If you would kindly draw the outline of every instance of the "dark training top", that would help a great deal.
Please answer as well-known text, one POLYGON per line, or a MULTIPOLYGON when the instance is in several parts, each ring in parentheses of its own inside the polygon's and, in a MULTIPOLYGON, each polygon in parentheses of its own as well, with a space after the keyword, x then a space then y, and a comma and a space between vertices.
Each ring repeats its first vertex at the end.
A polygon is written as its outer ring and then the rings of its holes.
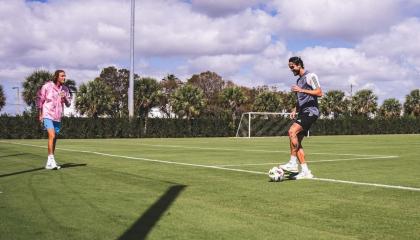
MULTIPOLYGON (((319 116, 319 112, 318 103, 317 97, 304 93, 297 92, 297 110, 299 110, 299 113, 309 113, 309 117, 310 116, 314 115, 319 116)), ((319 88, 320 86, 317 76, 313 73, 307 72, 309 71, 305 71, 304 75, 298 78, 296 83, 300 88, 308 90, 313 90, 319 88)))

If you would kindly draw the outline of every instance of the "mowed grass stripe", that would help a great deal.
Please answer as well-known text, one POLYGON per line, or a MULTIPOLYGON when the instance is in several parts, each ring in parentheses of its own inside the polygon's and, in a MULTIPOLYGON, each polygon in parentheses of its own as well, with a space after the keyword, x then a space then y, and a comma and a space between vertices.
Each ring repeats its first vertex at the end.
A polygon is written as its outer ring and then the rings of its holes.
MULTIPOLYGON (((371 160, 373 159, 378 160, 394 158, 398 158, 398 156, 377 156, 379 157, 374 157, 356 158, 337 159, 313 160, 314 161, 306 161, 309 163, 331 162, 349 161, 356 160, 371 160)), ((243 164, 239 164, 221 165, 217 165, 215 166, 226 167, 247 166, 269 165, 276 164, 280 164, 277 162, 272 162, 270 163, 257 163, 243 164)))
MULTIPOLYGON (((187 163, 162 160, 146 158, 128 156, 112 154, 98 152, 92 151, 78 150, 62 148, 56 148, 65 151, 84 153, 86 153, 104 156, 120 158, 139 160, 143 161, 152 162, 162 163, 167 164, 171 164, 196 167, 215 169, 230 171, 264 175, 267 173, 263 172, 255 171, 239 169, 230 168, 217 166, 187 163)), ((375 187, 395 189, 413 191, 420 191, 420 188, 408 187, 404 186, 386 185, 384 184, 370 183, 351 181, 340 180, 323 178, 314 178, 313 180, 338 183, 342 183, 375 187)), ((0 141, 0 142, 18 145, 36 147, 41 148, 45 148, 47 147, 36 145, 11 142, 0 141)))
MULTIPOLYGON (((239 149, 231 148, 225 148, 203 147, 185 146, 175 145, 171 145, 153 144, 149 144, 140 143, 137 145, 156 147, 162 148, 160 147, 167 148, 167 147, 174 148, 187 149, 208 150, 229 151, 253 152, 275 153, 290 153, 290 151, 273 150, 253 149, 249 149, 237 148, 239 149)), ((311 152, 311 154, 318 155, 327 155, 346 156, 350 156, 371 157, 399 157, 397 156, 380 155, 376 154, 375 155, 369 154, 357 154, 347 153, 343 154, 337 153, 329 153, 311 152)))

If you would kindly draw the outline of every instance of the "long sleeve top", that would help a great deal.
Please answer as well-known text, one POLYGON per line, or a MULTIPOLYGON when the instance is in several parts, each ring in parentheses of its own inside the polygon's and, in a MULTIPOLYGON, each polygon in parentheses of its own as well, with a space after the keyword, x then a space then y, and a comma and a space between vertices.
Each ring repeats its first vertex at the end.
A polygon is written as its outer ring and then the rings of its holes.
POLYGON ((60 122, 63 115, 64 109, 64 105, 70 107, 71 97, 69 90, 66 86, 62 85, 58 86, 51 81, 45 83, 39 91, 37 95, 37 106, 40 111, 40 114, 42 114, 42 118, 46 118, 50 119, 54 121, 60 122), (61 91, 64 95, 62 98, 60 95, 61 91))

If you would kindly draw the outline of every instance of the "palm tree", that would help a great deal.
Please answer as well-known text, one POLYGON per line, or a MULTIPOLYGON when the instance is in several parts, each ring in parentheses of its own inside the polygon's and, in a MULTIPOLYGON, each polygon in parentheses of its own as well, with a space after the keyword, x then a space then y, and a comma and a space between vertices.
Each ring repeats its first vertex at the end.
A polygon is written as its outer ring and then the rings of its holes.
POLYGON ((69 89, 71 97, 74 93, 78 92, 77 91, 76 83, 75 81, 70 79, 66 79, 65 83, 63 84, 69 89))
POLYGON ((412 92, 408 95, 406 95, 406 99, 404 105, 404 114, 413 116, 418 117, 420 116, 420 89, 418 89, 411 91, 412 92))
POLYGON ((27 105, 31 107, 31 112, 35 114, 37 111, 37 93, 44 83, 52 79, 53 75, 49 72, 45 70, 36 70, 30 75, 26 78, 24 83, 23 84, 23 98, 27 105))
POLYGON ((378 97, 374 94, 372 90, 360 90, 353 96, 352 103, 352 111, 354 115, 364 116, 367 117, 372 114, 376 113, 377 109, 377 101, 378 97))
POLYGON ((320 103, 320 109, 321 113, 325 116, 329 116, 333 113, 333 118, 335 119, 341 115, 346 112, 347 106, 345 99, 345 94, 343 91, 337 90, 333 90, 329 91, 321 98, 320 103))
POLYGON ((388 98, 390 99, 385 99, 382 105, 379 109, 379 115, 385 118, 395 118, 400 117, 402 109, 402 106, 398 100, 394 98, 388 98))
POLYGON ((4 94, 2 85, 0 85, 0 110, 5 106, 6 100, 5 94, 4 94))
POLYGON ((236 86, 231 86, 222 90, 221 97, 223 103, 228 107, 231 112, 232 116, 232 120, 235 121, 240 108, 247 100, 247 99, 244 93, 240 87, 236 86))
POLYGON ((189 84, 185 84, 177 89, 171 97, 170 103, 174 112, 180 117, 186 117, 188 120, 194 117, 199 116, 201 112, 205 106, 205 101, 203 91, 197 87, 193 86, 189 84))
POLYGON ((112 103, 114 99, 112 95, 112 91, 109 86, 104 83, 101 79, 97 78, 93 81, 91 81, 86 84, 82 84, 79 88, 79 90, 76 95, 76 102, 75 107, 78 112, 83 115, 96 118, 102 116, 110 115, 112 110, 112 103))
POLYGON ((144 119, 144 134, 147 130, 147 124, 148 116, 152 108, 159 105, 159 100, 161 93, 160 91, 161 87, 156 79, 150 78, 142 78, 134 82, 134 106, 136 114, 142 119, 144 119))
POLYGON ((183 84, 182 81, 172 74, 168 74, 165 78, 164 77, 160 83, 161 93, 163 93, 159 95, 159 105, 160 111, 164 113, 167 117, 171 117, 171 113, 172 113, 171 107, 169 103, 171 97, 177 88, 183 84))

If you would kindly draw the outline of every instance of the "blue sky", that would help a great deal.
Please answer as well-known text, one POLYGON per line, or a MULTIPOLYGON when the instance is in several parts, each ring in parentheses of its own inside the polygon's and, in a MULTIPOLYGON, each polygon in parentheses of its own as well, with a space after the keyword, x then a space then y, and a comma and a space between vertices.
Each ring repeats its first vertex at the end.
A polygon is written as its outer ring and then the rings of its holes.
MULTIPOLYGON (((402 102, 410 91, 419 88, 420 70, 420 0, 316 0, 297 0, 292 2, 280 0, 136 0, 136 13, 135 72, 140 75, 161 79, 168 74, 174 74, 184 81, 193 75, 208 70, 216 72, 226 80, 230 80, 238 84, 251 87, 261 85, 276 86, 283 90, 288 90, 295 79, 287 68, 287 59, 296 54, 302 57, 308 70, 317 73, 324 91, 339 89, 349 94, 350 83, 355 91, 368 88, 378 95, 380 104, 386 98, 396 98, 402 102)), ((96 78, 103 67, 112 65, 121 68, 128 68, 129 44, 130 0, 50 0, 46 1, 0 0, 0 30, 2 34, 0 41, 0 82, 6 94, 7 104, 0 113, 14 114, 16 110, 16 86, 20 87, 26 76, 38 69, 50 70, 65 69, 69 78, 80 84, 96 78)))

